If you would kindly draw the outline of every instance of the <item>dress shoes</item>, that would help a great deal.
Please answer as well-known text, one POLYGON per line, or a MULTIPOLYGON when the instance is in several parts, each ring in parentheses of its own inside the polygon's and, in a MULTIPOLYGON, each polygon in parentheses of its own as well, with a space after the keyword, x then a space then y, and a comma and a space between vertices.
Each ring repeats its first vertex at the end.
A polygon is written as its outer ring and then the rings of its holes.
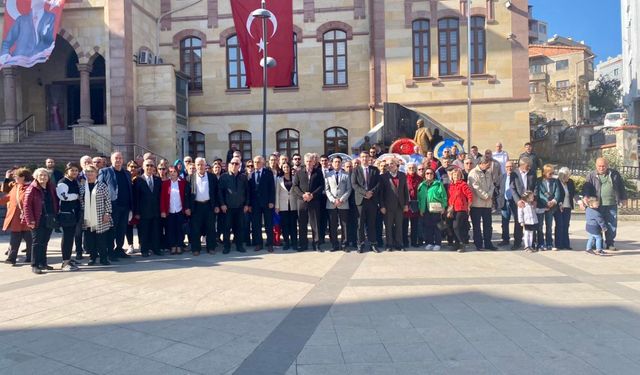
POLYGON ((192 254, 194 256, 199 256, 200 254, 200 252, 198 251, 193 251, 192 254))
POLYGON ((118 262, 119 260, 120 259, 116 256, 110 256, 109 259, 111 262, 118 262))
POLYGON ((492 244, 487 245, 489 246, 485 246, 485 247, 487 250, 496 251, 499 249, 492 244))
POLYGON ((15 260, 7 259, 3 262, 6 264, 8 264, 15 265, 16 263, 16 261, 15 260))
POLYGON ((303 252, 308 250, 308 246, 301 246, 297 248, 296 251, 299 252, 303 252))
POLYGON ((520 250, 522 246, 521 244, 515 244, 511 246, 511 250, 520 250))
POLYGON ((96 265, 96 261, 95 259, 91 259, 88 263, 88 266, 91 266, 96 265))
POLYGON ((51 270, 55 269, 51 266, 47 265, 43 266, 41 266, 40 269, 43 270, 51 270))
MULTIPOLYGON (((112 264, 107 260, 101 260, 100 263, 101 265, 108 266, 112 264)), ((94 263, 95 265, 95 260, 93 261, 94 263)))
POLYGON ((242 247, 238 247, 236 251, 241 253, 245 253, 246 251, 247 250, 242 247))
POLYGON ((375 245, 371 245, 371 251, 376 253, 380 253, 382 251, 378 250, 378 249, 375 245))
POLYGON ((406 248, 402 247, 398 249, 398 251, 405 252, 406 250, 406 248))
POLYGON ((262 245, 258 245, 254 248, 254 252, 255 250, 256 252, 262 250, 263 248, 263 246, 262 245))
POLYGON ((41 274, 43 273, 41 269, 37 267, 32 267, 32 272, 35 274, 41 274))
POLYGON ((269 246, 268 245, 267 250, 269 253, 273 253, 274 251, 273 246, 269 246))
POLYGON ((510 244, 509 240, 503 240, 497 244, 499 245, 497 246, 506 246, 510 244))
POLYGON ((141 254, 141 256, 145 258, 149 257, 150 256, 149 253, 145 253, 147 252, 141 254))
POLYGON ((230 249, 226 248, 222 251, 222 254, 228 254, 230 253, 230 249))

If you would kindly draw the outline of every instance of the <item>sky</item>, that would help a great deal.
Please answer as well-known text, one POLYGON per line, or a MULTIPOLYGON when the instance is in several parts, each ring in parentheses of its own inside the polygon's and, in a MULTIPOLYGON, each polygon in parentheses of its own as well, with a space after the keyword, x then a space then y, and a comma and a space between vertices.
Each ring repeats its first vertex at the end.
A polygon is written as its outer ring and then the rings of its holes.
POLYGON ((529 0, 529 5, 533 6, 534 18, 548 22, 548 37, 551 38, 555 34, 572 38, 579 41, 584 40, 586 44, 590 45, 596 56, 596 62, 606 60, 608 56, 614 57, 621 53, 621 21, 620 0, 529 0))

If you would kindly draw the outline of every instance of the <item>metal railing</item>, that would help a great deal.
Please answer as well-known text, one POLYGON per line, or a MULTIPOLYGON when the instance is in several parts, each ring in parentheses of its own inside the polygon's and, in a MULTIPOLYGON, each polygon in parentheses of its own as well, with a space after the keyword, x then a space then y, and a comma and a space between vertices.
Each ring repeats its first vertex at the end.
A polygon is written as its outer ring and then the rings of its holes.
POLYGON ((34 114, 31 114, 14 126, 0 129, 0 143, 12 143, 16 142, 18 143, 26 138, 31 134, 34 134, 36 131, 36 118, 34 114))
POLYGON ((89 126, 81 125, 73 125, 73 136, 74 144, 84 144, 96 150, 103 155, 109 155, 115 151, 119 151, 126 155, 133 157, 149 152, 162 159, 166 159, 167 158, 143 146, 133 143, 116 144, 104 136, 93 129, 89 126))
POLYGON ((577 140, 577 127, 573 126, 570 126, 561 131, 558 135, 558 144, 575 143, 577 140))
POLYGON ((589 136, 589 147, 597 147, 608 144, 612 144, 616 143, 616 138, 615 134, 606 134, 603 130, 599 130, 589 136))

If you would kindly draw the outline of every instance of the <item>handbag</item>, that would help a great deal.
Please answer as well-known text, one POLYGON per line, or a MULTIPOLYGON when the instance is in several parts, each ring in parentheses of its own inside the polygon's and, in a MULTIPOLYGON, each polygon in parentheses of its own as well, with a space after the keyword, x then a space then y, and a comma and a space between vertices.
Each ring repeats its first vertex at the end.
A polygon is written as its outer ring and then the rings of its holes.
POLYGON ((55 229, 59 227, 57 220, 56 215, 50 214, 46 214, 44 215, 45 221, 45 225, 47 229, 55 229))
POLYGON ((446 221, 444 220, 440 220, 436 225, 438 230, 443 231, 447 229, 448 227, 448 225, 446 221))
POLYGON ((429 202, 428 205, 428 212, 433 213, 442 213, 444 210, 442 204, 439 202, 429 202))
POLYGON ((417 200, 410 200, 408 206, 410 211, 414 213, 418 213, 419 211, 419 205, 417 200))
POLYGON ((68 227, 75 226, 77 223, 75 214, 71 212, 64 212, 62 211, 58 213, 57 217, 57 221, 61 227, 68 227))

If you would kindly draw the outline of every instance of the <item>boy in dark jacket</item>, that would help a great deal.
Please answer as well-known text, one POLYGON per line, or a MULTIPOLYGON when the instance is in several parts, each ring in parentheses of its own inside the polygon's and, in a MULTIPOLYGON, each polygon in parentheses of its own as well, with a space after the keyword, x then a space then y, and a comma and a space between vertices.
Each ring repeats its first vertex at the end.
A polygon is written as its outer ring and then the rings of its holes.
POLYGON ((603 249, 603 238, 602 233, 607 231, 607 227, 602 215, 598 209, 599 207, 599 202, 597 198, 593 197, 588 199, 586 211, 586 230, 589 235, 589 238, 586 245, 586 252, 591 254, 604 255, 606 254, 603 249), (596 250, 595 253, 592 249, 594 241, 596 246, 596 250))

